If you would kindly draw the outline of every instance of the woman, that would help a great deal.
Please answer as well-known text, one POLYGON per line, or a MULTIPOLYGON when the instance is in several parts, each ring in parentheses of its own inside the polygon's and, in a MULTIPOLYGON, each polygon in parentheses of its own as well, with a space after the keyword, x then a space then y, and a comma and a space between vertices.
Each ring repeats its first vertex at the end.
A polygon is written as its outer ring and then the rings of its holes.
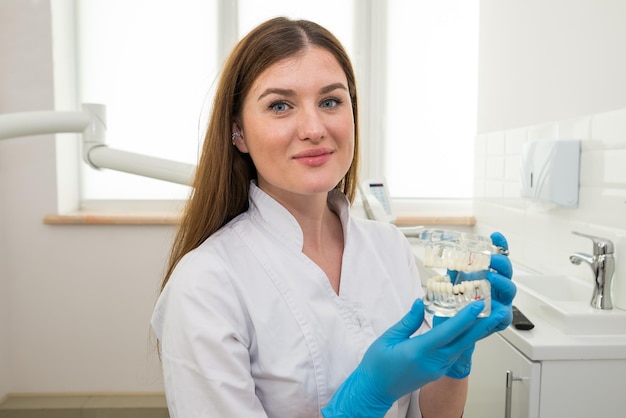
MULTIPOLYGON (((358 154, 357 96, 354 73, 344 49, 332 34, 313 22, 275 18, 260 25, 239 42, 226 63, 218 87, 191 198, 184 213, 152 324, 160 343, 168 406, 172 417, 250 417, 419 416, 462 416, 474 342, 510 324, 510 305, 515 289, 509 279, 492 272, 493 302, 491 317, 477 320, 483 302, 476 303, 431 330, 424 318, 420 281, 407 241, 393 225, 350 218, 349 208, 357 186, 358 154)), ((510 263, 502 255, 491 266, 510 277, 510 263)))

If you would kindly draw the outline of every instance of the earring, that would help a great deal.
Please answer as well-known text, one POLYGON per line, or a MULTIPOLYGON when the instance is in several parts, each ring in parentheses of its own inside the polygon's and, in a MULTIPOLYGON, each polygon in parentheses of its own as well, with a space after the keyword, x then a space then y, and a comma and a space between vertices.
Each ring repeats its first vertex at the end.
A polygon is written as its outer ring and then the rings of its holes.
POLYGON ((241 137, 241 133, 238 131, 231 133, 231 139, 232 145, 235 145, 236 141, 236 138, 241 137))

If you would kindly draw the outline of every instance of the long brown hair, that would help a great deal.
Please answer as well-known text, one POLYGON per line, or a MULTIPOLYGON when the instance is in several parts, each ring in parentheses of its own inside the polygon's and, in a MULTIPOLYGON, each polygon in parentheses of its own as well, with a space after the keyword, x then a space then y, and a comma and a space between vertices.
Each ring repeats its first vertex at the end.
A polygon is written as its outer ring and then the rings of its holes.
POLYGON ((291 20, 281 16, 264 22, 254 29, 238 43, 226 61, 218 84, 198 166, 194 177, 192 194, 185 207, 177 234, 175 238, 162 288, 166 285, 176 265, 185 254, 194 249, 228 222, 248 209, 249 182, 257 177, 256 169, 248 154, 239 152, 231 143, 231 124, 240 117, 244 100, 254 82, 261 73, 275 63, 295 55, 312 45, 323 48, 333 54, 346 74, 352 104, 355 130, 354 153, 352 163, 345 176, 337 186, 353 202, 356 191, 359 154, 358 127, 358 113, 355 75, 349 58, 341 44, 330 32, 318 24, 304 20, 291 20))

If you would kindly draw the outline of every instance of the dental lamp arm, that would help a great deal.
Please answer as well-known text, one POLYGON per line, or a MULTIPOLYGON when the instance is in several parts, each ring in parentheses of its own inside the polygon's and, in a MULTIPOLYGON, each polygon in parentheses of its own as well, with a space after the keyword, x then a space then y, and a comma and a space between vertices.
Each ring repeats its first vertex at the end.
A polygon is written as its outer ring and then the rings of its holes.
POLYGON ((83 132, 91 122, 90 112, 86 110, 81 111, 69 111, 65 112, 57 111, 39 111, 15 113, 0 115, 0 140, 18 137, 45 134, 49 134, 75 132, 83 132))
POLYGON ((104 145, 100 145, 91 148, 85 156, 91 166, 95 168, 105 168, 142 176, 190 186, 193 175, 195 169, 195 165, 119 150, 110 148, 104 145))
POLYGON ((84 161, 95 169, 110 169, 190 186, 195 168, 194 165, 110 148, 105 144, 106 118, 106 113, 104 105, 90 104, 83 104, 83 109, 79 111, 34 111, 0 115, 0 140, 4 139, 34 135, 64 133, 82 133, 83 153, 84 161))

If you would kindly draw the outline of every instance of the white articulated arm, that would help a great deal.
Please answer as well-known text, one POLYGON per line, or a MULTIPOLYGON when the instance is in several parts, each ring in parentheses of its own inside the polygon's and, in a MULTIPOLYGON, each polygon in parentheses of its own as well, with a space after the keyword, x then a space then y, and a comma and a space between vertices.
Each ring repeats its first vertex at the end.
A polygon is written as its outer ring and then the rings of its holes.
POLYGON ((39 111, 16 113, 0 115, 0 140, 24 136, 73 132, 83 132, 90 123, 90 118, 89 111, 82 111, 69 111, 65 112, 57 111, 39 111))
POLYGON ((195 166, 191 164, 184 163, 110 148, 105 145, 99 145, 91 148, 85 155, 85 157, 91 166, 97 168, 105 168, 128 173, 185 185, 191 185, 195 166))
POLYGON ((85 162, 95 169, 110 169, 190 186, 195 169, 195 165, 110 148, 105 144, 106 121, 106 110, 104 105, 94 104, 83 104, 83 111, 35 111, 0 115, 0 140, 11 138, 45 134, 68 133, 82 133, 83 155, 85 162))

